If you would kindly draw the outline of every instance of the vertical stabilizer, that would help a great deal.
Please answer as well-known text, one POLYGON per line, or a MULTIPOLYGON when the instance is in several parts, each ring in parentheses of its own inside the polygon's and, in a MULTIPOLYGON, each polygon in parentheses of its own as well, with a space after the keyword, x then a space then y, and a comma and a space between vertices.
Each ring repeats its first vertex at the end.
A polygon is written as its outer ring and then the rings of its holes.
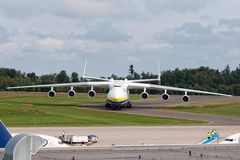
POLYGON ((158 67, 158 75, 159 85, 161 85, 161 77, 159 76, 161 76, 159 64, 159 60, 157 63, 158 67))
POLYGON ((2 121, 0 119, 0 148, 5 148, 5 147, 8 142, 12 137, 10 133, 2 121))
POLYGON ((83 80, 86 75, 86 71, 87 61, 87 57, 85 60, 83 73, 82 76, 83 80))

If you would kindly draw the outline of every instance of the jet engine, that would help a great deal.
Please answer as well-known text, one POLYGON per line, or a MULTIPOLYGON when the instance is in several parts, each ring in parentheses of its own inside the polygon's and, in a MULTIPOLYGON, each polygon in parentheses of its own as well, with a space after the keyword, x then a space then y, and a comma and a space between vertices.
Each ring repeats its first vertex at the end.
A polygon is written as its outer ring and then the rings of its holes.
POLYGON ((182 96, 182 101, 184 102, 188 102, 190 99, 191 98, 187 95, 183 95, 185 96, 182 96))
POLYGON ((94 90, 90 90, 88 93, 89 97, 93 97, 96 96, 96 92, 94 90))
POLYGON ((149 96, 150 95, 146 92, 142 92, 141 95, 142 100, 143 99, 147 99, 149 96))
POLYGON ((56 94, 57 93, 53 90, 51 90, 48 92, 48 96, 51 98, 55 96, 56 94))
POLYGON ((162 97, 163 100, 168 100, 169 98, 169 94, 165 93, 163 93, 161 97, 162 97))
POLYGON ((73 90, 69 90, 68 92, 68 96, 71 97, 75 96, 76 94, 77 93, 73 90))

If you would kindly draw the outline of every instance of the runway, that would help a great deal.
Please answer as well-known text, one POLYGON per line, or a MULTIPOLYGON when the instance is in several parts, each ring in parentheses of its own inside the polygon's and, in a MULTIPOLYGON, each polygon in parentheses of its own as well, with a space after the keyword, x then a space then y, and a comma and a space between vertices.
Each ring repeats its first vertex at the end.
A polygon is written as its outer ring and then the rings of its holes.
POLYGON ((234 116, 225 116, 215 115, 203 114, 195 113, 181 112, 168 110, 160 109, 144 109, 134 108, 130 110, 125 110, 122 112, 129 114, 134 114, 152 116, 161 117, 174 118, 183 119, 187 119, 203 121, 208 121, 209 123, 205 125, 240 125, 240 117, 234 116))
MULTIPOLYGON (((167 108, 171 108, 177 104, 182 104, 183 102, 181 100, 181 96, 171 96, 169 100, 165 101, 159 98, 143 100, 134 101, 132 102, 133 106, 133 108, 127 109, 122 109, 120 112, 128 114, 133 114, 149 116, 163 117, 172 118, 183 119, 196 120, 203 121, 207 121, 210 122, 206 125, 240 125, 240 117, 238 116, 227 116, 208 114, 193 113, 187 112, 181 112, 177 111, 167 110, 167 108)), ((191 102, 198 102, 200 106, 202 102, 206 102, 221 101, 221 102, 234 101, 240 101, 240 97, 233 97, 211 96, 190 96, 191 100, 191 102)), ((104 104, 83 104, 78 107, 82 108, 94 110, 99 110, 109 112, 117 112, 110 109, 108 109, 104 108, 104 104)))
MULTIPOLYGON (((185 103, 181 100, 182 96, 183 95, 170 95, 169 99, 167 100, 166 101, 161 99, 161 95, 159 95, 159 98, 151 98, 151 96, 150 94, 150 98, 146 99, 132 100, 133 106, 133 108, 138 108, 155 109, 159 109, 170 108, 176 105, 180 105, 185 103)), ((200 95, 189 95, 190 97, 190 101, 186 103, 192 103, 196 102, 200 104, 202 103, 209 102, 219 102, 217 101, 224 102, 233 101, 240 102, 240 97, 238 96, 230 97, 218 96, 200 95)), ((94 108, 104 109, 104 103, 100 104, 80 104, 79 107, 94 108)))

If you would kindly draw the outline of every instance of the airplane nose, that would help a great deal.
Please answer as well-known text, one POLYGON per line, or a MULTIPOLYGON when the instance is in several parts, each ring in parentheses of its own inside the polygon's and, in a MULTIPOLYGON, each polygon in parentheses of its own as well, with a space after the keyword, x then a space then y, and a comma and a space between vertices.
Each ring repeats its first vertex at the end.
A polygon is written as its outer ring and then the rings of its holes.
POLYGON ((121 88, 113 88, 113 89, 109 91, 108 95, 109 97, 118 98, 124 98, 128 96, 126 92, 121 88))

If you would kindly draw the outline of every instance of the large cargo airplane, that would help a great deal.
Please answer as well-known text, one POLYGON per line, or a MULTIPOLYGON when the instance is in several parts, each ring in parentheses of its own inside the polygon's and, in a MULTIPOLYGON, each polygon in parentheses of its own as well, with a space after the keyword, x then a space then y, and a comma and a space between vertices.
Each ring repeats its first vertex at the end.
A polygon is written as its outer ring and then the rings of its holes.
POLYGON ((142 99, 146 99, 150 96, 149 95, 146 90, 148 89, 163 90, 164 92, 161 96, 163 100, 165 100, 169 99, 169 95, 167 92, 168 90, 179 91, 183 92, 185 94, 181 97, 183 102, 187 102, 191 99, 190 98, 187 94, 188 92, 204 94, 223 96, 232 96, 230 95, 224 94, 197 90, 182 88, 167 86, 145 83, 147 82, 156 81, 160 81, 160 72, 158 79, 150 79, 128 80, 129 79, 121 80, 115 80, 112 78, 110 79, 94 77, 85 75, 86 69, 86 61, 85 60, 85 64, 82 78, 84 79, 97 80, 95 81, 84 82, 66 83, 55 84, 35 85, 26 86, 10 87, 6 88, 9 89, 13 89, 34 88, 47 87, 51 88, 47 95, 50 97, 54 97, 56 94, 55 90, 54 92, 54 87, 70 87, 70 89, 67 93, 69 97, 72 97, 76 95, 76 92, 74 91, 74 87, 79 87, 90 86, 91 88, 88 92, 89 97, 93 97, 96 96, 96 92, 94 91, 94 87, 101 87, 108 88, 109 90, 107 94, 107 99, 105 105, 106 108, 111 108, 115 110, 120 110, 123 108, 129 108, 133 107, 129 99, 129 90, 134 89, 143 89, 143 93, 142 91, 141 96, 142 99))
MULTIPOLYGON (((42 148, 50 148, 55 147, 53 148, 64 147, 70 147, 66 144, 65 144, 59 139, 55 137, 47 135, 35 134, 35 135, 39 136, 44 140, 44 144, 43 144, 42 148)), ((11 134, 6 127, 2 121, 0 119, 0 148, 5 148, 6 146, 6 145, 11 138, 19 134, 17 133, 13 133, 11 134)))

